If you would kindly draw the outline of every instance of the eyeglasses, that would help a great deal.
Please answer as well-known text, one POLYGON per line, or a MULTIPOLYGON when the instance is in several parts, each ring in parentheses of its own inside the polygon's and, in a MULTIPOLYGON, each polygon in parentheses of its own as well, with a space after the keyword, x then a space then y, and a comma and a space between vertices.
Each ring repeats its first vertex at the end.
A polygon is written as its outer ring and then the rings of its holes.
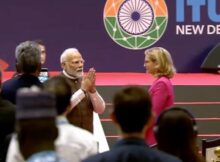
POLYGON ((68 62, 72 64, 73 65, 84 64, 86 62, 83 60, 77 60, 75 61, 66 61, 64 62, 68 62))

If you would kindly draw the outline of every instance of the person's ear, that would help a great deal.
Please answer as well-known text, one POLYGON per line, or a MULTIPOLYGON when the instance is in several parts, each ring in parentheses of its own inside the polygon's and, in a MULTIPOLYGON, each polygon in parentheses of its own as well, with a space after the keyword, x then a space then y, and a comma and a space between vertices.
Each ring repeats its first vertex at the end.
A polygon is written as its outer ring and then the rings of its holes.
POLYGON ((62 69, 65 69, 65 62, 62 62, 61 65, 62 69))
POLYGON ((158 61, 155 61, 154 63, 154 67, 157 68, 158 68, 159 64, 158 61))

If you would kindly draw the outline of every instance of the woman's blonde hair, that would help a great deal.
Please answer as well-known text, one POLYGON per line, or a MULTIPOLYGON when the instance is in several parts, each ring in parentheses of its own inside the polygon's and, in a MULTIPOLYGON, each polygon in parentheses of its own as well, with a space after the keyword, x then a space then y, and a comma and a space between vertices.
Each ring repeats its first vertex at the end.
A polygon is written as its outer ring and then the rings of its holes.
POLYGON ((175 67, 174 67, 172 59, 170 53, 165 49, 161 47, 152 47, 154 48, 147 49, 145 52, 145 56, 147 56, 149 60, 153 61, 151 62, 155 62, 158 64, 155 67, 155 74, 152 74, 156 77, 167 76, 165 77, 171 78, 173 77, 176 71, 175 67))

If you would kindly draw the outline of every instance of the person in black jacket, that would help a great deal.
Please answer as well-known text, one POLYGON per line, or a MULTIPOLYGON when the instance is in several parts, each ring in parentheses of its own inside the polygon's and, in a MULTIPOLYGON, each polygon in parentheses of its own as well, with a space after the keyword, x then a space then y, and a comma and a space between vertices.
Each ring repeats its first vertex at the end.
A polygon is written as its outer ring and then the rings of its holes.
POLYGON ((4 82, 2 86, 2 96, 5 100, 6 99, 15 104, 16 102, 16 94, 18 89, 20 88, 27 87, 31 87, 32 85, 41 86, 41 83, 38 78, 41 68, 40 50, 38 44, 32 41, 27 41, 19 44, 16 48, 15 53, 15 57, 17 61, 16 63, 16 67, 20 70, 20 74, 4 82))
POLYGON ((180 160, 175 157, 159 151, 158 150, 154 150, 148 146, 144 139, 145 135, 145 131, 146 131, 148 127, 152 117, 151 106, 152 108, 151 99, 148 93, 143 89, 139 87, 133 86, 135 87, 129 87, 124 89, 120 91, 114 96, 113 103, 113 111, 111 117, 115 124, 119 127, 122 137, 111 150, 91 157, 90 157, 82 162, 180 162, 180 160))
MULTIPOLYGON (((15 117, 15 105, 14 105, 8 101, 3 99, 0 94, 0 162, 5 162, 5 158, 7 151, 8 146, 7 137, 8 136, 14 131, 15 117)), ((2 72, 0 68, 0 91, 1 93, 2 76, 2 72)))

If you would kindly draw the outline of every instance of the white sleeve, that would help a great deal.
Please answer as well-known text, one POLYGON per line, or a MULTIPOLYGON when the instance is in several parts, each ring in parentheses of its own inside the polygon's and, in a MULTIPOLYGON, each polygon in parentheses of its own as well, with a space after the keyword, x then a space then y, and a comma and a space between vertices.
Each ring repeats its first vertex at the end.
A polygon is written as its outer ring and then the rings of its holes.
POLYGON ((23 162, 25 161, 19 150, 18 142, 16 137, 17 137, 14 133, 13 135, 10 142, 8 149, 8 151, 6 157, 6 162, 23 162))
POLYGON ((82 89, 80 89, 76 91, 71 97, 71 109, 73 109, 85 96, 85 94, 82 89))
POLYGON ((99 114, 103 113, 105 109, 105 103, 103 99, 99 94, 97 90, 95 93, 89 93, 91 100, 91 101, 93 105, 94 111, 99 114))

